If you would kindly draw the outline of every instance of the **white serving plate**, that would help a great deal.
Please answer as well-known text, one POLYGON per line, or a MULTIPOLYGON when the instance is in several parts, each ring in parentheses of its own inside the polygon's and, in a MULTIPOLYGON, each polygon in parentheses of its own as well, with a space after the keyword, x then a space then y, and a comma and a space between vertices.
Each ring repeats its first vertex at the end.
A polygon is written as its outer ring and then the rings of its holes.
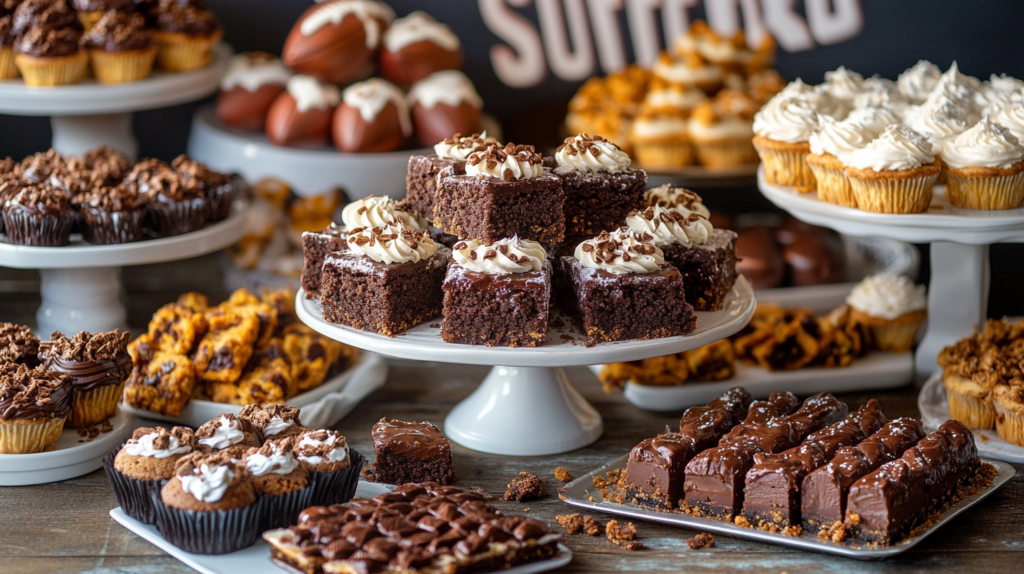
MULTIPOLYGON (((942 373, 940 371, 933 374, 924 384, 919 394, 918 401, 918 406, 925 429, 931 432, 935 430, 944 422, 950 419, 945 387, 942 383, 942 373)), ((994 429, 973 431, 979 452, 983 455, 991 458, 1024 465, 1024 448, 1008 443, 1001 438, 994 429)))
MULTIPOLYGON (((287 405, 302 409, 301 418, 304 425, 311 428, 325 428, 331 426, 343 418, 365 397, 383 386, 388 374, 387 364, 382 357, 374 353, 360 352, 359 358, 353 366, 314 389, 287 400, 287 405)), ((191 399, 187 404, 180 415, 175 417, 132 407, 122 402, 124 410, 141 418, 178 424, 196 428, 224 413, 238 414, 243 406, 191 399)))
POLYGON ((17 486, 50 483, 77 477, 101 468, 103 457, 110 452, 119 448, 139 424, 138 420, 123 410, 119 410, 110 420, 113 430, 99 435, 93 440, 78 435, 77 428, 65 427, 53 450, 41 453, 27 454, 0 454, 0 486, 17 486))
MULTIPOLYGON (((769 371, 737 361, 737 375, 731 379, 714 382, 691 382, 676 386, 657 386, 639 385, 629 381, 625 384, 624 395, 634 406, 653 411, 680 411, 691 406, 702 405, 719 396, 730 388, 741 386, 748 390, 755 399, 765 398, 772 392, 789 391, 801 396, 810 395, 828 391, 832 393, 901 387, 910 382, 913 376, 913 355, 909 353, 892 353, 874 352, 846 367, 801 369, 790 371, 769 371)), ((598 375, 603 365, 596 365, 590 368, 598 375)))
MULTIPOLYGON (((270 561, 270 545, 261 539, 253 546, 230 554, 213 556, 194 554, 182 551, 165 540, 153 525, 145 525, 127 516, 119 507, 110 510, 110 516, 118 523, 196 571, 205 574, 235 574, 241 572, 248 574, 280 574, 284 571, 270 561)), ((532 574, 556 569, 566 565, 572 560, 572 553, 566 546, 559 544, 559 554, 554 558, 546 561, 533 563, 502 571, 503 574, 532 574)), ((390 487, 360 480, 356 492, 357 497, 370 498, 390 491, 390 487)))

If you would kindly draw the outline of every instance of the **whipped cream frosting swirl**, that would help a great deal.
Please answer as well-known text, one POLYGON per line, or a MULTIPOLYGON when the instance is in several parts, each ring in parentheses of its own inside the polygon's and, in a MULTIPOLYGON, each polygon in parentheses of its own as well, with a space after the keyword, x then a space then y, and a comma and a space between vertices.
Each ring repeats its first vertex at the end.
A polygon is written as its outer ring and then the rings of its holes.
POLYGON ((256 451, 245 458, 245 463, 250 473, 254 476, 263 476, 269 474, 289 475, 300 465, 293 452, 285 452, 277 445, 272 444, 271 448, 272 454, 268 456, 256 451))
POLYGON ((644 195, 644 204, 648 206, 656 206, 682 208, 700 215, 706 218, 710 218, 710 211, 703 203, 701 197, 691 190, 666 184, 648 189, 644 195))
POLYGON ((357 227, 350 230, 347 240, 350 251, 364 255, 379 263, 390 264, 416 262, 430 258, 437 251, 437 245, 429 236, 429 231, 417 232, 400 225, 389 224, 385 226, 367 227, 357 227))
POLYGON ((809 139, 811 152, 815 154, 831 154, 845 163, 848 157, 852 152, 865 146, 871 141, 876 134, 862 125, 848 120, 837 121, 829 116, 820 116, 820 128, 809 139))
POLYGON ((502 239, 490 245, 473 240, 463 240, 453 245, 453 257, 456 264, 465 269, 493 275, 508 275, 540 270, 546 257, 546 252, 540 243, 530 240, 521 239, 515 237, 502 239))
POLYGON ((712 224, 706 217, 683 208, 668 208, 660 206, 654 206, 630 212, 625 219, 626 226, 641 238, 651 237, 650 242, 656 246, 679 244, 684 246, 705 244, 709 241, 714 229, 712 224))
POLYGON ((950 166, 956 168, 973 167, 1008 168, 1024 159, 1024 149, 1016 137, 1006 128, 992 121, 990 117, 986 116, 974 126, 954 138, 944 141, 941 147, 941 158, 950 166))
POLYGON ((365 228, 382 227, 398 224, 409 230, 418 232, 427 229, 427 223, 416 216, 399 208, 397 203, 388 196, 370 196, 347 204, 342 211, 342 223, 350 229, 365 227, 365 228))
POLYGON ((862 86, 864 80, 862 75, 846 68, 842 65, 837 69, 824 74, 825 81, 824 86, 828 93, 833 97, 846 102, 851 102, 857 94, 861 92, 862 86))
POLYGON ((618 173, 628 170, 632 159, 616 145, 600 136, 591 136, 585 132, 576 136, 565 139, 563 144, 557 150, 555 156, 557 164, 561 167, 571 168, 584 172, 599 172, 618 173))
POLYGON ((199 443, 209 447, 214 450, 221 450, 227 448, 244 440, 244 433, 241 429, 237 420, 221 416, 213 434, 209 437, 197 439, 199 443))
POLYGON ((275 436, 285 431, 294 425, 294 421, 286 420, 278 416, 274 416, 264 427, 262 431, 265 436, 275 436))
POLYGON ((753 128, 755 133, 764 137, 781 142, 795 143, 808 141, 811 136, 817 130, 819 122, 818 113, 802 98, 798 96, 778 99, 774 98, 755 114, 753 128))
POLYGON ((160 459, 167 458, 171 456, 189 453, 193 449, 188 445, 184 445, 180 444, 179 439, 173 435, 168 437, 168 443, 166 448, 160 449, 155 447, 154 442, 159 436, 158 431, 141 436, 138 440, 134 439, 129 440, 124 447, 125 452, 132 456, 150 457, 160 459))
POLYGON ((855 124, 859 125, 869 132, 874 137, 882 133, 887 126, 900 123, 900 118, 892 111, 885 107, 869 107, 853 109, 843 121, 851 124, 855 124))
POLYGON ((1019 142, 1024 142, 1024 102, 1009 105, 1003 108, 998 112, 991 116, 993 121, 1006 128, 1017 138, 1019 142))
POLYGON ((510 143, 503 148, 497 145, 489 145, 483 150, 474 152, 467 158, 466 169, 466 175, 482 175, 510 181, 521 181, 535 178, 544 174, 541 156, 535 152, 533 146, 517 145, 510 143))
POLYGON ((204 463, 200 466, 198 474, 190 474, 178 477, 181 483, 182 489, 190 494, 196 499, 202 502, 209 503, 220 501, 237 476, 228 466, 218 465, 209 465, 204 463))
POLYGON ((890 125, 879 137, 872 141, 865 147, 852 152, 844 163, 852 167, 877 171, 890 170, 908 170, 933 163, 935 159, 931 144, 925 137, 906 126, 890 125))
POLYGON ((296 450, 299 450, 298 459, 314 466, 321 464, 325 461, 329 463, 340 463, 347 459, 348 453, 347 446, 339 441, 337 433, 331 431, 327 431, 328 435, 325 440, 319 440, 308 434, 304 434, 296 446, 296 450), (324 445, 330 446, 337 445, 336 447, 329 450, 326 456, 312 455, 302 455, 300 450, 306 447, 318 448, 324 445))
POLYGON ((634 273, 639 274, 649 274, 657 271, 665 264, 664 255, 660 248, 647 241, 642 241, 628 227, 610 233, 604 232, 596 238, 589 239, 577 245, 573 256, 585 267, 606 271, 617 275, 634 273))
POLYGON ((438 157, 458 161, 466 161, 471 153, 483 150, 486 145, 490 143, 498 143, 495 139, 488 136, 486 130, 479 134, 474 134, 470 136, 462 136, 458 134, 450 138, 447 138, 434 146, 435 153, 438 157))
POLYGON ((924 287, 916 285, 907 277, 885 273, 880 273, 866 278, 852 290, 846 301, 852 308, 874 317, 892 320, 904 314, 925 309, 927 305, 927 301, 924 287))
POLYGON ((916 116, 910 125, 914 130, 928 138, 933 146, 933 150, 937 153, 946 139, 954 137, 967 130, 974 123, 970 117, 967 109, 963 106, 959 106, 952 102, 947 101, 934 108, 925 108, 916 116))
POLYGON ((911 102, 917 104, 923 103, 939 81, 941 72, 937 66, 926 60, 919 60, 916 64, 899 75, 897 81, 897 86, 900 93, 911 102))

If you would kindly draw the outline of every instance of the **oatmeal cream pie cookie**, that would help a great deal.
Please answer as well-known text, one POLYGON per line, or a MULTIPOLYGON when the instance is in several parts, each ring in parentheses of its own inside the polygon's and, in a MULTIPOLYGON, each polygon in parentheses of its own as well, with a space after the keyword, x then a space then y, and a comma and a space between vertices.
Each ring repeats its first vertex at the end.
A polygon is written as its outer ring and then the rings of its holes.
POLYGON ((68 424, 73 427, 82 427, 98 423, 114 415, 126 381, 132 371, 133 360, 127 351, 130 335, 117 330, 96 334, 81 332, 70 339, 57 331, 52 334, 50 340, 41 344, 40 355, 49 370, 56 371, 68 376, 74 391, 73 407, 68 424))
POLYGON ((266 441, 260 448, 252 448, 245 454, 244 463, 252 475, 256 492, 260 495, 264 513, 262 530, 286 527, 294 525, 301 511, 311 505, 314 489, 310 487, 310 474, 298 461, 295 455, 295 441, 287 438, 266 441))
POLYGON ((169 430, 161 427, 149 428, 135 429, 130 440, 118 451, 111 453, 103 459, 103 464, 120 506, 126 514, 146 524, 155 524, 155 516, 152 501, 152 495, 158 495, 161 487, 174 476, 175 467, 180 459, 193 451, 197 444, 192 430, 185 427, 174 427, 169 430))
POLYGON ((31 369, 22 365, 8 363, 0 366, 0 454, 26 454, 53 450, 62 431, 65 420, 71 410, 73 393, 69 379, 65 375, 39 367, 31 369))
POLYGON ((195 434, 199 445, 214 451, 227 451, 238 458, 245 453, 248 448, 261 446, 257 432, 249 421, 228 413, 222 413, 219 417, 205 423, 197 429, 195 434))
POLYGON ((238 415, 239 418, 247 419, 256 429, 264 441, 275 440, 299 435, 307 430, 300 422, 300 409, 280 404, 251 404, 245 406, 238 415))
POLYGON ((346 438, 336 431, 321 429, 307 431, 297 436, 286 439, 294 442, 296 456, 299 462, 310 474, 313 491, 312 504, 326 506, 348 502, 354 496, 359 474, 362 469, 364 459, 360 453, 348 447, 346 438))

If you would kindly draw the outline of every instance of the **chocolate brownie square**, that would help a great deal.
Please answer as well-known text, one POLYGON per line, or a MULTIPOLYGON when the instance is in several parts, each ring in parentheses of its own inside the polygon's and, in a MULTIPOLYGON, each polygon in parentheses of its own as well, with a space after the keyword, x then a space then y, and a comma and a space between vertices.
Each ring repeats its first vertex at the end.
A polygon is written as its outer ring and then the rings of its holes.
POLYGON ((475 345, 520 347, 542 346, 547 337, 552 274, 552 264, 545 259, 540 270, 502 275, 485 273, 465 268, 453 262, 449 265, 443 285, 444 305, 441 335, 446 342, 475 345))
POLYGON ((440 157, 436 155, 410 156, 407 168, 406 189, 406 196, 403 204, 407 210, 428 221, 433 220, 433 208, 435 201, 438 183, 438 176, 446 168, 452 168, 452 174, 460 175, 465 173, 465 162, 440 157))
POLYGON ((347 232, 342 228, 332 223, 331 226, 319 232, 304 232, 302 236, 302 245, 304 260, 304 265, 301 278, 301 284, 307 299, 313 299, 320 298, 321 276, 322 265, 326 256, 330 253, 348 250, 346 240, 347 232))
POLYGON ((553 170, 553 174, 561 178, 565 202, 563 207, 566 235, 595 235, 603 231, 612 231, 620 226, 629 212, 642 206, 644 194, 647 183, 647 174, 644 170, 632 169, 618 173, 580 171, 572 168, 560 167, 553 170))
POLYGON ((383 418, 373 426, 372 435, 376 460, 374 467, 374 480, 380 483, 398 485, 412 483, 435 482, 442 485, 450 485, 457 480, 449 441, 443 436, 438 428, 429 422, 405 422, 383 418))
POLYGON ((683 275, 687 302, 697 311, 718 311, 723 308, 726 297, 731 290, 737 277, 735 247, 738 235, 731 230, 715 229, 707 243, 702 245, 683 246, 678 244, 662 246, 666 262, 676 267, 683 275))
POLYGON ((439 245, 436 251, 428 258, 415 262, 388 264, 375 261, 369 257, 351 252, 337 252, 327 255, 323 264, 321 292, 324 320, 393 337, 440 314, 442 307, 442 284, 451 250, 439 245))

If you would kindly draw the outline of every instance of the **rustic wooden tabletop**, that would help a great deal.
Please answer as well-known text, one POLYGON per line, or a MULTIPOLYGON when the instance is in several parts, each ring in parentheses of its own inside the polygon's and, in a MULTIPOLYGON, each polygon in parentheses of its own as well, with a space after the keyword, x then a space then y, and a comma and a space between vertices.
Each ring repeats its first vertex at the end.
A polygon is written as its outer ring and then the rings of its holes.
MULTIPOLYGON (((644 550, 628 552, 600 537, 577 535, 565 537, 576 558, 563 572, 684 572, 708 570, 758 572, 916 572, 927 571, 1018 572, 1024 557, 1024 472, 1004 488, 902 556, 881 562, 862 562, 718 536, 714 548, 690 551, 685 542, 697 532, 635 521, 644 550)), ((104 473, 100 470, 84 477, 53 484, 27 487, 0 487, 0 573, 129 572, 186 573, 190 569, 112 521, 107 514, 117 503, 104 473)), ((578 476, 628 452, 637 442, 678 421, 678 415, 654 414, 637 409, 618 395, 607 395, 586 368, 567 369, 571 382, 590 400, 605 419, 605 434, 596 444, 564 455, 516 458, 482 454, 452 445, 461 486, 479 486, 496 495, 502 494, 508 481, 520 471, 533 472, 546 481, 549 497, 524 504, 495 502, 504 511, 528 513, 553 525, 555 515, 574 512, 554 494, 560 484, 551 473, 558 466, 565 466, 578 476)), ((370 430, 374 422, 385 416, 406 420, 428 420, 440 425, 451 407, 471 392, 487 372, 487 367, 393 361, 386 387, 372 395, 336 426, 360 452, 371 452, 370 430)), ((182 263, 126 269, 130 324, 144 326, 153 310, 188 290, 201 290, 215 297, 224 295, 218 257, 212 256, 182 263)), ((0 269, 0 320, 32 323, 38 301, 36 273, 0 269)), ((890 391, 842 394, 838 397, 853 406, 877 397, 888 417, 917 416, 915 388, 890 391)), ((603 525, 611 516, 595 514, 603 525)))

